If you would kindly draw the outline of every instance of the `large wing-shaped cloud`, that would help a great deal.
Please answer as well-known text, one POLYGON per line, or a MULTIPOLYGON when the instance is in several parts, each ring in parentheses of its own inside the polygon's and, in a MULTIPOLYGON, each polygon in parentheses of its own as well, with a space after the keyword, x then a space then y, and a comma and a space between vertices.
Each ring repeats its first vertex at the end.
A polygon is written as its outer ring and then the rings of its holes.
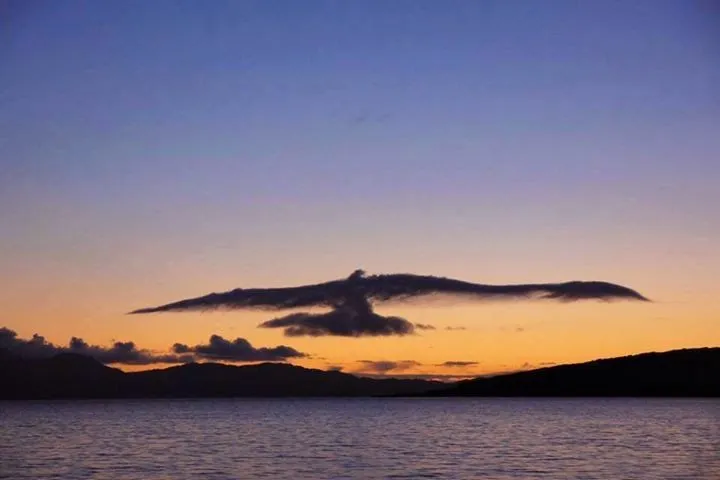
POLYGON ((491 285, 474 283, 441 277, 406 274, 395 274, 391 275, 377 275, 367 278, 364 285, 366 296, 374 301, 383 301, 439 294, 463 297, 474 300, 539 298, 546 299, 571 301, 593 299, 613 300, 618 299, 648 301, 645 297, 632 289, 612 283, 597 281, 573 281, 561 283, 550 283, 491 285))
POLYGON ((133 314, 152 313, 171 311, 182 311, 224 309, 264 309, 279 310, 306 307, 321 306, 332 306, 334 300, 342 298, 346 290, 345 279, 318 284, 305 286, 284 288, 258 288, 244 289, 240 288, 221 293, 212 293, 204 296, 182 300, 157 307, 144 308, 129 312, 133 314))
POLYGON ((402 274, 365 276, 363 270, 358 270, 345 280, 337 280, 319 284, 289 288, 275 288, 237 289, 223 293, 216 293, 159 306, 135 310, 131 314, 195 310, 260 308, 277 310, 321 306, 332 307, 331 311, 324 313, 295 313, 260 323, 261 328, 283 328, 286 336, 341 336, 352 337, 375 336, 399 336, 415 334, 416 329, 432 329, 432 325, 414 324, 403 318, 378 315, 373 311, 372 303, 402 300, 431 295, 447 295, 474 300, 536 298, 568 301, 590 299, 620 299, 647 300, 642 295, 626 287, 604 282, 581 282, 505 285, 486 285, 439 277, 402 274))
POLYGON ((361 297, 370 302, 381 302, 393 300, 402 300, 431 295, 449 295, 474 300, 539 298, 569 301, 592 299, 612 300, 618 299, 647 301, 645 297, 632 289, 612 283, 593 281, 574 281, 562 283, 521 284, 509 285, 487 285, 440 277, 408 274, 395 274, 364 276, 363 271, 358 271, 346 279, 305 286, 286 288, 263 288, 239 289, 192 298, 155 307, 144 308, 129 312, 134 314, 177 311, 224 309, 270 309, 277 310, 319 306, 335 307, 346 305, 350 297, 361 297))

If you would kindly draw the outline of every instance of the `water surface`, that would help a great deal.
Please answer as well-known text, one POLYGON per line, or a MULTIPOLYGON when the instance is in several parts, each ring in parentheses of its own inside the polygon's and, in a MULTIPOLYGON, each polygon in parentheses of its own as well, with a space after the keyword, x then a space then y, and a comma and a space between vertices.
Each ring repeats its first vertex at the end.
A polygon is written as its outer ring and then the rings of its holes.
POLYGON ((383 478, 512 479, 668 479, 720 480, 720 400, 676 399, 453 399, 274 399, 0 402, 0 478, 41 480, 46 479, 168 480, 197 479, 379 479, 383 478))

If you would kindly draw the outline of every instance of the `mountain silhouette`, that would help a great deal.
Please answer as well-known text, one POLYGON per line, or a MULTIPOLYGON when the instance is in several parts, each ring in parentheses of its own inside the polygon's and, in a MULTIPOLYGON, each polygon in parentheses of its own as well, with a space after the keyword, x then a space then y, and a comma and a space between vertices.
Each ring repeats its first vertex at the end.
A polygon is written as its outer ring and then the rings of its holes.
POLYGON ((659 353, 654 352, 607 359, 603 359, 577 364, 563 365, 458 382, 449 388, 428 392, 428 396, 611 396, 720 397, 720 348, 683 349, 659 353))
POLYGON ((76 354, 64 353, 48 359, 23 359, 4 352, 0 356, 0 399, 102 398, 211 397, 273 397, 296 396, 376 396, 419 393, 445 386, 440 382, 410 379, 376 379, 360 377, 336 371, 324 371, 280 363, 267 363, 239 366, 214 363, 192 363, 168 368, 133 372, 126 372, 106 366, 91 358, 76 354))
POLYGON ((158 370, 152 370, 127 374, 127 384, 131 391, 143 396, 218 397, 274 396, 373 396, 394 394, 400 392, 409 394, 421 392, 444 386, 441 382, 410 379, 375 379, 360 377, 337 371, 325 371, 307 368, 281 363, 266 363, 243 366, 236 366, 214 363, 195 363, 158 370))
POLYGON ((452 384, 416 379, 381 379, 361 377, 337 371, 326 371, 305 368, 284 363, 266 363, 238 366, 215 363, 193 363, 162 369, 128 372, 106 366, 92 358, 78 354, 64 353, 45 359, 23 359, 0 349, 0 399, 109 398, 271 397, 348 396, 664 396, 720 397, 720 348, 697 348, 597 360, 579 364, 563 365, 464 381, 452 384))
POLYGON ((73 353, 61 353, 51 358, 35 359, 24 359, 2 351, 0 355, 0 399, 32 399, 55 398, 88 398, 121 396, 123 392, 122 381, 125 375, 121 370, 105 366, 93 358, 73 353))

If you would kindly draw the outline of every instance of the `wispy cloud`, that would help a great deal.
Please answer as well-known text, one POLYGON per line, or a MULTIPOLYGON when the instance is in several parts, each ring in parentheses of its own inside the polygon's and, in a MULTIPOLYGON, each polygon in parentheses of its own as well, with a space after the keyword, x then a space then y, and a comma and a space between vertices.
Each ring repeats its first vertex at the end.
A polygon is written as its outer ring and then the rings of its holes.
POLYGON ((387 379, 391 378, 396 379, 408 379, 429 380, 445 382, 452 382, 470 379, 477 378, 481 375, 473 374, 451 374, 429 373, 395 373, 391 372, 383 373, 353 372, 354 375, 371 378, 382 379, 387 379))
POLYGON ((472 361, 448 361, 432 365, 432 367, 436 367, 447 368, 459 371, 461 373, 428 373, 422 372, 428 365, 415 360, 361 360, 357 362, 362 366, 352 372, 353 374, 375 378, 408 378, 423 379, 445 381, 452 381, 470 378, 476 378, 478 374, 462 372, 462 368, 477 366, 480 362, 472 361), (408 373, 409 370, 416 372, 408 373))
POLYGON ((438 364, 436 364, 436 366, 445 367, 455 368, 462 367, 475 366, 479 364, 479 362, 475 361, 448 361, 438 364))
POLYGON ((362 360, 358 362, 364 365, 363 366, 361 372, 376 373, 385 373, 391 371, 403 371, 423 364, 414 360, 393 361, 383 360, 376 361, 372 360, 362 360))
POLYGON ((430 324, 416 323, 414 324, 415 328, 416 328, 420 330, 436 330, 436 327, 430 324))
POLYGON ((532 370, 553 366, 559 364, 556 362, 539 362, 535 363, 529 362, 525 362, 517 368, 505 370, 502 370, 498 372, 493 372, 492 375, 496 375, 503 374, 519 372, 523 371, 532 370))

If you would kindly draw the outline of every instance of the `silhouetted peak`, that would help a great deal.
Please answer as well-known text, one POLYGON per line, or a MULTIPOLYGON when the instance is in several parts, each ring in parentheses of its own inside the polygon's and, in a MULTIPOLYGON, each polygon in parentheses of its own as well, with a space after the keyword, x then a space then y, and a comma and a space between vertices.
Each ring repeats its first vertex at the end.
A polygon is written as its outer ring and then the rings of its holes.
POLYGON ((119 371, 119 370, 105 365, 94 358, 80 354, 67 352, 63 352, 52 357, 47 361, 54 366, 66 369, 74 369, 88 371, 119 371))
POLYGON ((85 355, 74 353, 67 352, 63 352, 56 355, 51 358, 53 362, 58 363, 70 364, 83 365, 97 365, 104 366, 100 362, 93 358, 85 355))

